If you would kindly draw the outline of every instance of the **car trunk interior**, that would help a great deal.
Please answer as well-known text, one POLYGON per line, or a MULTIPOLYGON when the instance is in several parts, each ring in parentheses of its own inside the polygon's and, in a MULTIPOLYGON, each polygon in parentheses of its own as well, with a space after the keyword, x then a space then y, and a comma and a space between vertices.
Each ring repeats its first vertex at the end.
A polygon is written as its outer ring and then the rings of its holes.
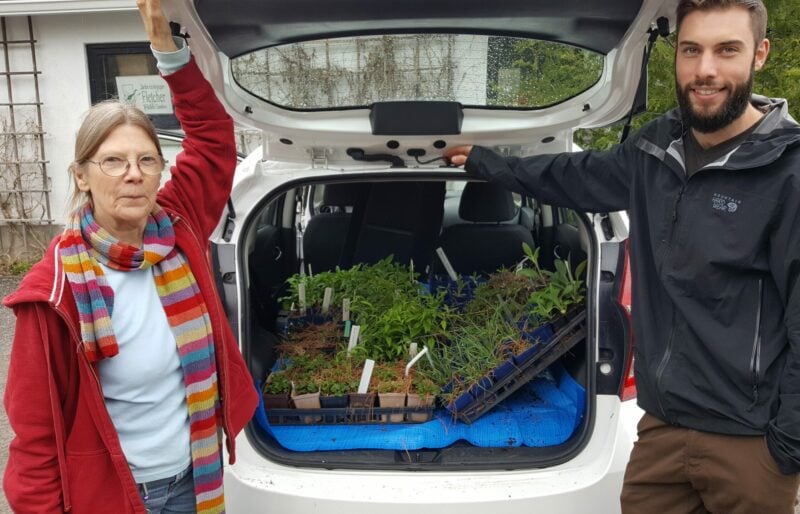
MULTIPOLYGON (((469 182, 433 172, 393 176, 338 176, 327 181, 303 181, 289 184, 265 198, 244 231, 248 294, 241 306, 250 318, 242 336, 244 355, 255 381, 262 382, 276 363, 276 347, 283 339, 281 299, 286 296, 286 281, 303 267, 305 274, 349 268, 357 264, 373 264, 391 255, 396 263, 414 267, 421 283, 447 273, 435 249, 443 248, 453 268, 461 276, 482 276, 501 268, 513 269, 525 258, 522 241, 539 250, 541 266, 552 270, 556 259, 568 261, 573 271, 585 259, 589 264, 582 280, 593 284, 592 256, 597 247, 586 215, 547 206, 482 182, 469 182)), ((588 336, 560 356, 547 373, 559 383, 559 375, 575 383, 582 398, 568 423, 569 433, 555 444, 538 437, 535 419, 520 424, 530 436, 519 436, 520 426, 509 427, 500 422, 479 427, 490 436, 471 436, 480 419, 472 427, 458 421, 441 422, 451 413, 440 409, 432 421, 403 427, 410 435, 416 429, 447 431, 456 426, 466 434, 434 445, 427 439, 410 447, 385 448, 380 445, 346 443, 349 430, 357 440, 361 430, 374 430, 362 436, 365 441, 381 431, 381 426, 350 425, 331 427, 288 426, 272 427, 254 421, 247 429, 252 444, 269 459, 290 465, 327 468, 444 470, 449 469, 513 469, 551 466, 568 460, 583 447, 592 428, 594 397, 599 392, 594 363, 598 358, 591 342, 597 337, 589 321, 588 336), (298 436, 300 443, 286 443, 298 436)), ((587 287, 585 305, 592 305, 604 290, 587 287)), ((504 410, 501 402, 492 412, 504 410)), ((532 394, 532 403, 541 400, 532 394)))

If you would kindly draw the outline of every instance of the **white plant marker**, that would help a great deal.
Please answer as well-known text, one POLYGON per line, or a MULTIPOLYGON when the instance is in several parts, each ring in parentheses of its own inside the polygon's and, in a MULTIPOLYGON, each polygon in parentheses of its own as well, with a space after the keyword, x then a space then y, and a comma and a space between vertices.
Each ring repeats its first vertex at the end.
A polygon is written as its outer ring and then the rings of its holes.
POLYGON ((409 346, 409 357, 413 358, 417 355, 418 351, 418 343, 416 342, 411 342, 409 346))
POLYGON ((413 259, 410 259, 410 263, 409 265, 410 269, 410 273, 412 281, 413 283, 414 281, 414 263, 413 259))
POLYGON ((422 356, 427 354, 428 352, 428 348, 426 345, 421 352, 420 352, 406 365, 405 370, 405 376, 407 377, 409 373, 411 368, 422 356))
POLYGON ((436 252, 451 280, 455 281, 459 278, 446 255, 444 251, 441 247, 436 248, 436 252))
POLYGON ((308 268, 308 274, 309 278, 313 278, 313 275, 311 263, 310 262, 307 264, 308 268))
POLYGON ((342 321, 346 321, 350 320, 350 299, 348 298, 344 298, 342 302, 342 321))
POLYGON ((375 363, 375 361, 368 358, 365 362, 361 377, 359 386, 357 392, 360 394, 366 394, 368 391, 368 389, 375 363))
POLYGON ((299 308, 302 315, 306 315, 306 287, 305 282, 300 282, 298 286, 298 290, 299 302, 300 303, 299 308))
POLYGON ((322 313, 327 313, 329 309, 332 297, 333 291, 332 287, 326 287, 324 293, 322 308, 322 313))
POLYGON ((347 350, 347 354, 349 355, 354 347, 357 345, 359 336, 360 329, 360 325, 352 325, 349 336, 349 340, 347 350))

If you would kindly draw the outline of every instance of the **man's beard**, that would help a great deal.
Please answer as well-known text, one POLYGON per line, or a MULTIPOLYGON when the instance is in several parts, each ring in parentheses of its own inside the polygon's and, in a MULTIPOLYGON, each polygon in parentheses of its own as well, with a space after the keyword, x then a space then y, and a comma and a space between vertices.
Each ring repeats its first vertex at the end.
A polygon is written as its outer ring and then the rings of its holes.
POLYGON ((695 111, 690 101, 691 89, 713 84, 702 81, 692 82, 683 88, 676 82, 677 99, 684 123, 684 125, 701 133, 713 133, 726 127, 739 118, 745 111, 750 101, 753 88, 754 72, 753 66, 748 79, 743 82, 733 84, 733 88, 728 88, 728 97, 721 106, 710 114, 706 114, 695 111))

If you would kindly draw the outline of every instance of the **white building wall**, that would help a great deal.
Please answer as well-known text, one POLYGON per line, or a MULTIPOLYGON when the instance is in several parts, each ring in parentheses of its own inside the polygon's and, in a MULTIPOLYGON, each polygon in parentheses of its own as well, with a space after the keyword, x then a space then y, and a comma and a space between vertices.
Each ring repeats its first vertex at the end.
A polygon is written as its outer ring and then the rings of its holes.
MULTIPOLYGON (((83 115, 91 105, 86 50, 86 45, 95 43, 140 42, 146 40, 138 12, 45 15, 33 17, 34 33, 38 43, 36 47, 38 66, 42 72, 40 76, 40 93, 43 106, 43 127, 46 132, 45 141, 46 156, 49 161, 48 170, 52 182, 51 205, 52 217, 60 224, 66 216, 66 200, 69 194, 70 185, 67 169, 74 153, 74 137, 83 115)), ((17 22, 26 22, 24 17, 6 19, 17 22)), ((25 48, 14 48, 17 53, 28 52, 25 48)))

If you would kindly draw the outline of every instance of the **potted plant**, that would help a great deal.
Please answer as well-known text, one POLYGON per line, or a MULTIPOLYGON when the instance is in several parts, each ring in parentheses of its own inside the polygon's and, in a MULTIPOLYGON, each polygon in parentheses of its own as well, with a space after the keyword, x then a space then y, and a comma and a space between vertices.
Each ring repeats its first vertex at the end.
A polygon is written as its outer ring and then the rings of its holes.
MULTIPOLYGON (((350 409, 367 410, 371 410, 375 405, 376 396, 375 392, 369 390, 365 393, 361 393, 357 392, 357 389, 355 389, 348 394, 348 406, 350 409)), ((353 418, 356 421, 366 421, 371 419, 372 412, 354 415, 353 418)), ((363 369, 359 366, 354 373, 354 376, 360 377, 363 369)))
MULTIPOLYGON (((272 409, 288 409, 291 405, 290 401, 291 383, 285 371, 278 371, 270 374, 262 387, 262 395, 264 407, 267 412, 272 409)), ((280 418, 273 416, 269 416, 268 421, 272 423, 278 422, 280 418)))
POLYGON ((274 347, 283 356, 292 358, 304 355, 312 356, 333 351, 340 345, 343 340, 343 333, 341 327, 336 323, 332 321, 328 321, 320 324, 312 324, 300 329, 290 332, 283 342, 274 347))
MULTIPOLYGON (((407 386, 404 377, 404 363, 400 362, 394 363, 384 363, 376 365, 371 382, 371 388, 377 393, 379 407, 384 408, 397 408, 401 409, 405 407, 407 386)), ((381 421, 387 422, 402 422, 405 414, 401 411, 396 413, 384 414, 380 416, 381 421)))
MULTIPOLYGON (((291 399, 296 409, 318 409, 321 407, 319 399, 320 395, 318 378, 320 369, 325 366, 326 360, 320 355, 313 356, 305 355, 299 355, 292 358, 292 362, 290 366, 287 370, 292 383, 291 399)), ((302 420, 306 423, 312 423, 320 420, 319 416, 304 416, 302 420)))
POLYGON ((424 422, 430 419, 431 413, 429 409, 434 405, 436 395, 440 389, 431 379, 418 373, 413 376, 407 397, 407 407, 412 408, 420 408, 421 412, 409 412, 408 417, 409 421, 416 422, 424 422))
POLYGON ((557 259, 554 263, 556 271, 547 273, 547 286, 531 293, 528 301, 532 306, 532 311, 539 319, 553 321, 555 332, 573 316, 569 315, 584 302, 584 285, 581 277, 586 267, 586 261, 579 264, 573 274, 567 261, 557 259))
MULTIPOLYGON (((320 402, 323 409, 328 409, 333 408, 344 409, 348 407, 348 393, 356 391, 359 383, 359 378, 354 375, 351 360, 342 351, 333 358, 333 359, 328 367, 323 368, 320 372, 319 382, 321 395, 320 402)), ((333 421, 343 421, 345 416, 333 416, 333 421)))
POLYGON ((387 294, 383 291, 384 296, 388 298, 389 303, 379 308, 368 304, 360 298, 354 305, 353 309, 361 326, 361 340, 359 350, 363 356, 379 362, 391 362, 407 357, 410 343, 416 342, 420 348, 424 345, 432 347, 439 341, 444 340, 452 320, 452 313, 443 303, 443 294, 436 295, 424 294, 416 287, 409 291, 395 290, 393 294, 387 294))

